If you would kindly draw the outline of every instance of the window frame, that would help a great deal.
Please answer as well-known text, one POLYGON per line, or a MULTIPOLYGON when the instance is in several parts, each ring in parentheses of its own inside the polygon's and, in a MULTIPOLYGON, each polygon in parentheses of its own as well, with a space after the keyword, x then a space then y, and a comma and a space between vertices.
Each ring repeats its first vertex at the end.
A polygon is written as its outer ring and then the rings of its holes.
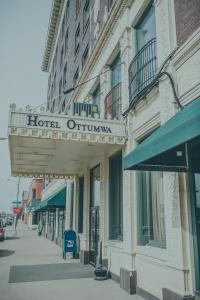
POLYGON ((123 179, 122 158, 122 151, 119 151, 109 157, 109 240, 112 240, 123 241, 123 179), (113 226, 117 226, 117 231, 118 231, 116 235, 113 231, 113 226), (113 208, 115 209, 115 214, 117 211, 117 214, 113 215, 113 208), (118 191, 116 193, 116 186, 118 187, 118 191))
POLYGON ((82 69, 83 69, 89 57, 89 42, 85 48, 82 58, 82 69))
POLYGON ((83 10, 83 34, 85 34, 89 26, 90 22, 90 0, 86 0, 85 3, 83 10), (87 10, 88 12, 88 18, 87 15, 87 10), (86 18, 87 16, 87 20, 86 18))
POLYGON ((79 23, 76 30, 75 35, 75 47, 74 51, 75 55, 76 56, 79 51, 80 45, 80 21, 79 23))

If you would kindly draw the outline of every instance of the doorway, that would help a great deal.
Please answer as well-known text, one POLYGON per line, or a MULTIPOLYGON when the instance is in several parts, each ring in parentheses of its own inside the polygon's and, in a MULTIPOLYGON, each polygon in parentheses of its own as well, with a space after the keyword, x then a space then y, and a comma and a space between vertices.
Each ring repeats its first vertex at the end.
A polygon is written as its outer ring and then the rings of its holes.
POLYGON ((90 220, 89 241, 89 261, 92 265, 96 265, 96 262, 99 251, 99 229, 100 219, 99 215, 100 197, 100 165, 98 165, 90 171, 90 220))

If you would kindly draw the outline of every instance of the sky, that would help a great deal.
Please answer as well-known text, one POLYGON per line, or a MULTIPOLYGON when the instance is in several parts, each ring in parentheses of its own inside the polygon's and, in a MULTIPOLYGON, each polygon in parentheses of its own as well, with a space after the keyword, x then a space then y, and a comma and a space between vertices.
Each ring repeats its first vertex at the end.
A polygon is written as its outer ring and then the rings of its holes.
MULTIPOLYGON (((41 71, 41 67, 45 44, 52 0, 0 0, 0 138, 7 137, 8 117, 9 107, 11 103, 16 103, 17 107, 25 108, 26 105, 36 106, 46 102, 48 74, 41 71)), ((17 178, 11 176, 9 150, 7 140, 0 140, 0 211, 4 211, 11 212, 12 205, 12 201, 16 200, 17 186, 17 178)), ((28 190, 30 179, 22 179, 20 183, 20 196, 23 190, 28 190)))

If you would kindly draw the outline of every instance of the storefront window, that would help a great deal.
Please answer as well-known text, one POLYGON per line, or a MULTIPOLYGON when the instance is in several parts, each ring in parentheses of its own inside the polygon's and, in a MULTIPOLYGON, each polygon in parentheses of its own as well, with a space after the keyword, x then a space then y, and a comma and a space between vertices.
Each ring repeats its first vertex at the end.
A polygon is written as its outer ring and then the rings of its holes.
POLYGON ((74 201, 74 183, 72 183, 71 186, 71 191, 70 206, 70 229, 74 228, 73 227, 73 215, 74 201))
POLYGON ((156 246, 164 248, 166 244, 165 221, 164 212, 163 175, 163 172, 155 172, 137 171, 137 190, 138 224, 138 243, 141 245, 149 245, 156 246))
POLYGON ((81 233, 83 232, 83 208, 84 192, 84 177, 80 177, 79 180, 79 199, 78 212, 79 210, 78 217, 78 232, 81 233))
POLYGON ((123 198, 122 177, 122 154, 121 152, 109 158, 109 238, 115 240, 122 240, 123 238, 123 198))

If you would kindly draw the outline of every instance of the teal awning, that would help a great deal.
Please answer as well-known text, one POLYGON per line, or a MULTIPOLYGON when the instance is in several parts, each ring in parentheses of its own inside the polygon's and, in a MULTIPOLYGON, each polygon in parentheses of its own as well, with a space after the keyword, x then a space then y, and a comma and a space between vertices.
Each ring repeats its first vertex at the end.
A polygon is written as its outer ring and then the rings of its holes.
POLYGON ((154 170, 177 171, 187 171, 188 167, 188 150, 192 153, 190 158, 194 166, 198 169, 200 169, 200 97, 186 106, 157 130, 148 137, 123 159, 123 165, 125 170, 154 170))
POLYGON ((39 205, 35 210, 35 211, 44 210, 59 208, 65 208, 66 206, 66 187, 67 186, 63 187, 54 193, 49 197, 45 200, 42 200, 40 204, 39 205))

